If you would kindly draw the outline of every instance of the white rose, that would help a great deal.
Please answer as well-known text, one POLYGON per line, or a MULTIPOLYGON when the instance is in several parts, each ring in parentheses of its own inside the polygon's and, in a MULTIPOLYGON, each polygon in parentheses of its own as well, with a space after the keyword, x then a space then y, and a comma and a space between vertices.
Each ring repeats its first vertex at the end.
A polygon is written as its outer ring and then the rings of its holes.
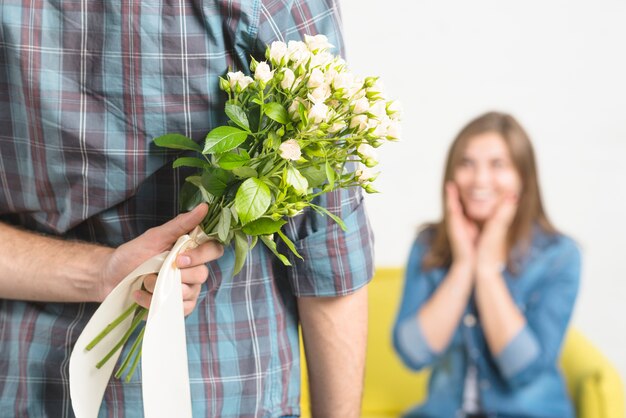
POLYGON ((342 71, 344 70, 346 66, 346 62, 343 58, 339 57, 337 58, 336 58, 333 67, 334 65, 334 68, 341 72, 342 71))
POLYGON ((368 127, 368 119, 366 115, 357 115, 352 118, 350 124, 350 128, 357 128, 357 132, 360 132, 364 130, 368 127))
POLYGON ((244 75, 241 71, 236 71, 238 72, 228 72, 227 74, 227 78, 230 84, 231 91, 232 90, 234 90, 236 86, 238 81, 241 79, 243 79, 244 75))
POLYGON ((288 112, 292 120, 297 121, 301 120, 300 119, 299 108, 299 104, 302 103, 307 111, 308 109, 308 103, 304 101, 300 98, 299 97, 295 99, 294 99, 288 108, 288 112))
POLYGON ((368 125, 368 130, 374 128, 372 132, 373 136, 383 137, 387 136, 387 130, 391 120, 386 116, 379 120, 375 119, 370 119, 368 125))
POLYGON ((376 79, 373 85, 367 89, 367 93, 369 97, 373 98, 375 97, 379 97, 383 95, 384 89, 383 82, 378 79, 376 79))
POLYGON ((346 72, 339 72, 334 78, 332 82, 333 88, 336 90, 342 89, 347 90, 352 85, 354 80, 354 76, 350 73, 346 72))
POLYGON ((401 103, 396 100, 388 102, 387 107, 387 113, 390 117, 390 118, 395 120, 400 118, 402 115, 403 110, 401 104, 401 103))
POLYGON ((400 138, 401 134, 401 127, 398 122, 397 120, 391 120, 391 121, 387 127, 386 137, 391 140, 396 140, 400 138))
POLYGON ((301 155, 301 149, 298 143, 295 139, 290 139, 280 144, 278 151, 281 158, 288 160, 296 160, 300 159, 301 155))
POLYGON ((279 65, 287 52, 287 46, 284 42, 278 41, 273 41, 270 47, 270 59, 274 64, 279 65))
POLYGON ((296 121, 300 120, 298 109, 299 107, 299 101, 294 100, 289 106, 288 108, 288 112, 292 120, 296 121))
POLYGON ((311 52, 318 51, 326 50, 335 47, 327 41, 329 40, 325 35, 319 34, 314 36, 306 35, 304 36, 306 45, 311 52))
POLYGON ((359 94, 359 98, 365 96, 365 92, 362 91, 364 80, 361 78, 353 77, 353 81, 352 83, 348 88, 347 96, 349 97, 353 97, 357 95, 358 92, 359 94))
POLYGON ((328 132, 332 134, 342 131, 346 127, 346 123, 342 121, 341 121, 333 123, 328 129, 328 132))
POLYGON ((315 103, 322 103, 326 101, 330 97, 331 93, 330 86, 323 84, 311 91, 308 96, 311 101, 315 103))
POLYGON ((329 110, 328 106, 322 103, 315 103, 311 108, 308 115, 309 119, 314 123, 320 123, 326 121, 328 114, 328 110, 329 110))
POLYGON ((354 102, 353 113, 357 114, 361 114, 364 113, 368 111, 370 107, 369 100, 365 97, 363 97, 358 99, 354 102))
POLYGON ((309 78, 307 82, 307 87, 310 88, 315 88, 320 86, 324 84, 324 73, 319 69, 318 68, 314 68, 311 72, 309 76, 309 78))
POLYGON ((338 73, 335 69, 332 68, 327 71, 326 71, 324 75, 325 77, 325 83, 327 84, 331 84, 332 86, 335 77, 339 74, 338 73))
POLYGON ((264 61, 258 63, 255 71, 255 75, 254 76, 256 80, 259 80, 265 83, 272 79, 274 71, 270 70, 270 66, 265 62, 264 61))
POLYGON ((323 51, 312 55, 310 64, 311 68, 320 67, 327 67, 329 63, 333 61, 334 57, 333 55, 327 52, 323 51))
POLYGON ((240 71, 235 72, 230 72, 226 74, 230 84, 231 90, 235 90, 236 86, 239 86, 241 90, 245 89, 248 85, 254 81, 253 79, 248 76, 246 76, 240 71))
POLYGON ((363 158, 366 159, 370 159, 374 161, 378 161, 378 157, 374 147, 366 143, 362 143, 357 149, 357 153, 363 158))
POLYGON ((280 84, 282 88, 286 90, 290 90, 293 86, 295 80, 295 76, 294 72, 290 69, 289 68, 285 68, 282 72, 283 74, 283 78, 280 84))
POLYGON ((303 42, 297 41, 289 41, 287 49, 287 54, 290 60, 296 64, 296 66, 303 64, 310 58, 311 54, 307 47, 303 42))
POLYGON ((381 120, 387 116, 386 104, 384 101, 380 100, 371 105, 369 109, 369 113, 373 115, 376 119, 381 120))
POLYGON ((355 178, 356 176, 358 182, 362 184, 375 180, 376 178, 379 174, 379 172, 375 172, 373 169, 365 167, 361 167, 355 171, 355 178))
POLYGON ((238 83, 241 88, 241 90, 243 90, 250 84, 254 82, 254 81, 251 77, 247 76, 244 76, 243 79, 239 80, 238 83))

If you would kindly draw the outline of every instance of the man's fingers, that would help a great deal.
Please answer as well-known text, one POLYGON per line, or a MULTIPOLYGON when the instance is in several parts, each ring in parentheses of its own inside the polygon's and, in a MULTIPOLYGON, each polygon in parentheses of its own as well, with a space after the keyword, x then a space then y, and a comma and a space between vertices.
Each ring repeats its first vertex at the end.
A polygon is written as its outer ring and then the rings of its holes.
POLYGON ((181 270, 182 276, 182 283, 190 285, 197 284, 203 284, 207 280, 208 276, 208 270, 207 266, 203 264, 204 265, 197 266, 192 268, 186 269, 181 270))
POLYGON ((169 247, 181 236, 188 233, 201 223, 208 211, 208 204, 202 203, 189 212, 180 214, 173 219, 157 227, 149 229, 143 236, 152 246, 163 247, 169 247))
POLYGON ((180 214, 170 221, 161 226, 165 233, 169 234, 172 239, 175 240, 182 235, 187 234, 202 222, 208 211, 208 204, 202 203, 194 208, 192 211, 186 213, 180 214))
POLYGON ((152 294, 144 290, 136 290, 133 294, 136 303, 143 307, 147 309, 149 309, 152 298, 152 294))
POLYGON ((213 260, 217 259, 223 255, 224 249, 222 245, 214 241, 209 241, 191 250, 187 250, 181 254, 179 254, 176 260, 177 267, 181 268, 185 268, 202 265, 213 260))
POLYGON ((143 286, 148 292, 153 293, 154 293, 155 286, 156 284, 157 276, 156 274, 152 274, 147 276, 146 276, 143 281, 143 286))
POLYGON ((201 285, 199 284, 196 284, 192 285, 183 285, 182 291, 183 301, 184 302, 188 301, 195 300, 197 299, 200 293, 201 289, 201 285))

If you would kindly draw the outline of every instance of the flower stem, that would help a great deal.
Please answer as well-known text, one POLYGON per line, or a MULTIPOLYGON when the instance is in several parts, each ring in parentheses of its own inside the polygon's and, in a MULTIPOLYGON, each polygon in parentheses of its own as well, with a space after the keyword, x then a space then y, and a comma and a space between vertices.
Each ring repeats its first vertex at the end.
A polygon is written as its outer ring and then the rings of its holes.
MULTIPOLYGON (((135 341, 131 347, 123 362, 114 376, 119 379, 123 375, 124 371, 128 368, 130 361, 134 355, 137 360, 141 355, 141 344, 143 340, 143 336, 145 331, 145 327, 141 329, 141 330, 135 341)), ((130 368, 130 370, 127 376, 126 380, 129 381, 133 374, 136 366, 130 368)), ((136 361, 135 359, 132 364, 135 365, 136 361)))
POLYGON ((100 369, 113 355, 116 352, 125 344, 133 332, 144 318, 147 312, 147 309, 141 308, 138 313, 133 320, 129 329, 120 340, 105 356, 102 360, 96 364, 96 368, 100 369))
POLYGON ((86 350, 89 351, 94 347, 115 328, 133 312, 139 305, 133 303, 130 307, 119 316, 112 322, 105 327, 102 332, 101 332, 86 346, 86 350))
MULTIPOLYGON (((141 348, 139 348, 137 354, 134 359, 130 369, 126 376, 125 381, 128 383, 131 379, 134 374, 135 371, 139 362, 139 360, 141 356, 141 348)), ((141 331, 140 335, 138 336, 138 340, 141 339, 142 341, 145 328, 145 326, 141 331)))
POLYGON ((140 332, 140 334, 135 340, 115 375, 116 378, 120 378, 138 347, 142 340, 142 336, 145 329, 145 326, 140 332))

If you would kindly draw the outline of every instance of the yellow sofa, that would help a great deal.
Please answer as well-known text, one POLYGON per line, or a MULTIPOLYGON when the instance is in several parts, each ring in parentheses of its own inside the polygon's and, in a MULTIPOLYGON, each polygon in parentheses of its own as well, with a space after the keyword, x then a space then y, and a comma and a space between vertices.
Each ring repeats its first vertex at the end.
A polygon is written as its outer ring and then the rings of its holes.
MULTIPOLYGON (((426 396, 428 377, 428 371, 416 373, 410 371, 403 366, 393 351, 391 343, 391 330, 400 298, 403 281, 403 269, 384 268, 378 269, 369 289, 369 329, 365 384, 362 411, 362 418, 382 418, 399 417, 401 413, 417 403, 426 396)), ((570 394, 575 404, 578 418, 625 418, 624 393, 623 383, 614 368, 602 354, 578 331, 570 329, 564 346, 561 361, 570 394)), ((302 417, 310 417, 306 365, 302 374, 302 417)))

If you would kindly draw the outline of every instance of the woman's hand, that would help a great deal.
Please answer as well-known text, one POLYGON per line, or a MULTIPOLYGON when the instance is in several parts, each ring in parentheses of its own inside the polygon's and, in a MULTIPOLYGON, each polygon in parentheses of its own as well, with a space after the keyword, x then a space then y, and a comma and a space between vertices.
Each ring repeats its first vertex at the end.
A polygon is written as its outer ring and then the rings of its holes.
POLYGON ((450 181, 445 185, 446 196, 447 226, 447 232, 451 247, 453 263, 458 265, 462 265, 472 270, 474 269, 476 258, 476 243, 479 233, 478 227, 476 223, 468 219, 464 214, 457 187, 454 183, 450 181))
POLYGON ((485 223, 480 234, 477 245, 477 251, 476 266, 478 274, 485 273, 493 273, 500 272, 506 261, 507 255, 507 240, 508 232, 517 211, 517 201, 518 199, 516 195, 506 195, 496 208, 493 214, 485 223))
MULTIPOLYGON (((105 298, 116 285, 133 270, 148 259, 165 251, 169 251, 180 236, 188 233, 201 223, 207 213, 209 207, 205 204, 201 204, 190 212, 182 214, 162 225, 150 229, 138 237, 116 248, 105 261, 105 266, 102 270, 103 277, 102 282, 101 301, 105 298)), ((189 315, 195 307, 201 286, 208 279, 208 270, 205 264, 222 256, 224 247, 215 242, 209 241, 193 249, 187 250, 176 258, 177 267, 181 269, 183 301, 185 315, 189 315)), ((144 290, 139 290, 133 295, 137 303, 145 308, 149 308, 157 277, 154 273, 144 278, 144 290)))

